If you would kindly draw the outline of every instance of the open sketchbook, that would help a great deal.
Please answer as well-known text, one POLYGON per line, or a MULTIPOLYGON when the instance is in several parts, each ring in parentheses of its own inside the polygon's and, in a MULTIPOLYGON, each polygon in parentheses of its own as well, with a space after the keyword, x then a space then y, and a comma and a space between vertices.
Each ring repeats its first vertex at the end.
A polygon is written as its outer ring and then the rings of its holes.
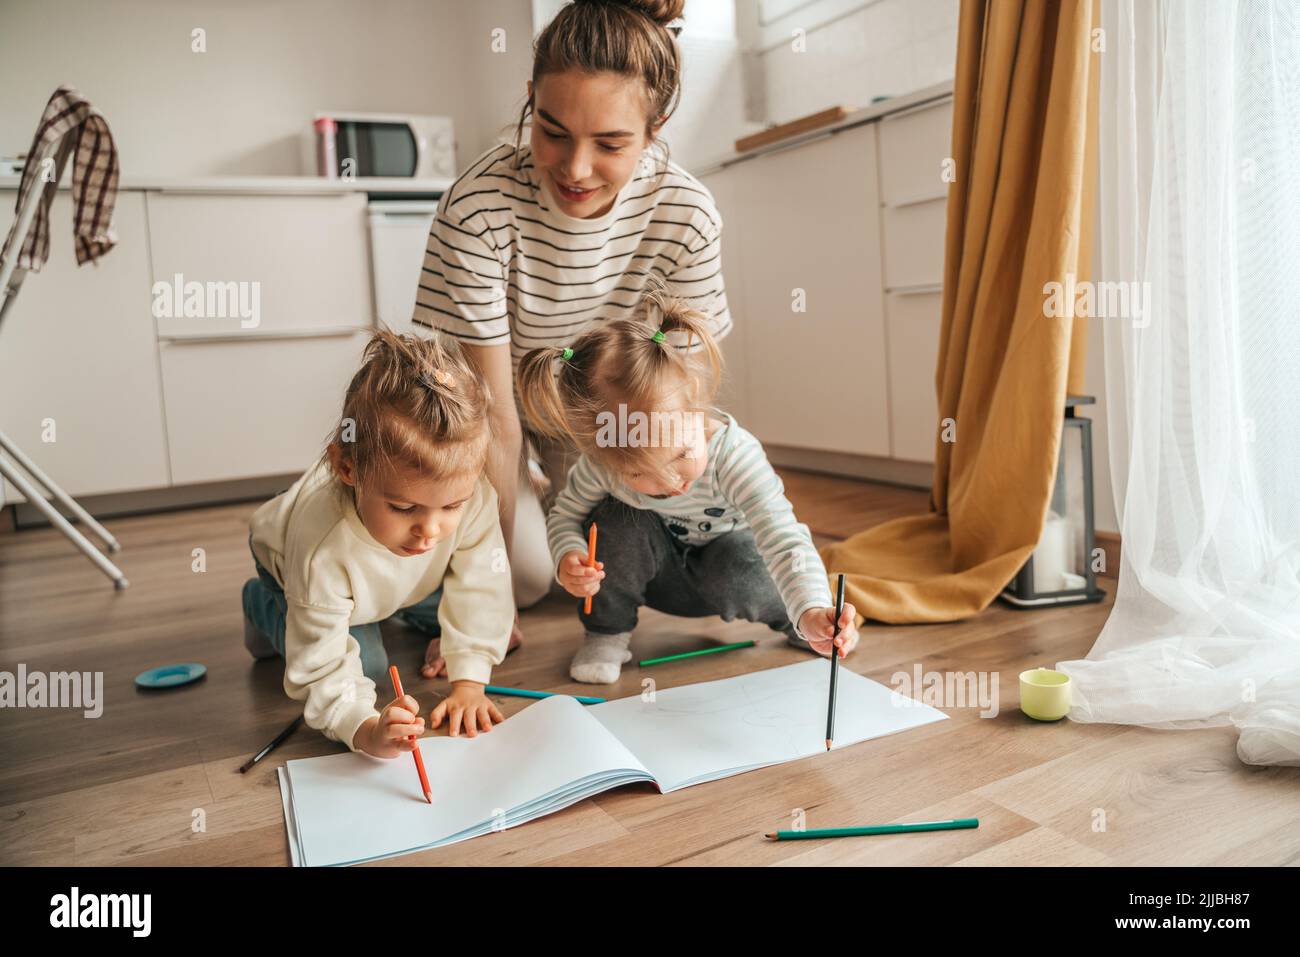
MULTIPOLYGON (((637 696, 586 707, 563 695, 539 700, 476 739, 425 736, 420 743, 432 790, 432 807, 424 801, 413 761, 405 755, 388 761, 353 752, 288 762, 278 773, 292 859, 295 866, 349 865, 443 845, 522 824, 623 784, 649 781, 665 792, 824 752, 829 662, 822 659, 721 680, 657 691, 652 702, 637 696)), ((899 695, 880 684, 841 667, 838 679, 835 749, 947 718, 942 712, 899 695)))

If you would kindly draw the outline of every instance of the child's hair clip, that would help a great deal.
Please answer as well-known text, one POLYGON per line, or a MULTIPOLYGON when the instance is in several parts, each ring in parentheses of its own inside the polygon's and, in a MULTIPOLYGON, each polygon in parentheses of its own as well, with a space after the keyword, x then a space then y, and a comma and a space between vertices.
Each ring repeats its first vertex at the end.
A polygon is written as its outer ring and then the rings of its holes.
POLYGON ((435 383, 449 389, 454 386, 455 379, 447 370, 439 369, 429 372, 425 372, 420 375, 421 382, 427 387, 431 389, 435 388, 435 383))
POLYGON ((655 332, 652 337, 655 342, 660 343, 664 342, 666 337, 664 332, 660 329, 655 332))
POLYGON ((574 354, 574 350, 569 347, 564 347, 561 353, 560 358, 564 361, 570 360, 574 354))

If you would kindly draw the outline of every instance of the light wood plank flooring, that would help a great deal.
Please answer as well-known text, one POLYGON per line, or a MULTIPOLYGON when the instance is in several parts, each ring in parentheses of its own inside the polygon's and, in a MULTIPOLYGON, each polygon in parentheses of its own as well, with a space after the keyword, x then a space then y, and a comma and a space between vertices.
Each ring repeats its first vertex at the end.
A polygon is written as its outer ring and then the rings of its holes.
MULTIPOLYGON (((527 826, 385 864, 935 864, 986 865, 1293 864, 1300 860, 1300 769, 1250 769, 1237 759, 1231 729, 1173 732, 1069 723, 1038 724, 1017 711, 1019 671, 1086 655, 1109 612, 1106 604, 1026 613, 997 604, 971 621, 927 626, 868 626, 849 667, 885 683, 899 670, 996 672, 1000 677, 1000 714, 981 720, 976 708, 948 709, 951 720, 818 757, 664 795, 647 786, 614 790, 527 826), (803 809, 809 826, 978 816, 979 830, 822 842, 768 843, 759 834, 790 824, 795 809, 803 809)), ((120 595, 53 530, 0 534, 0 669, 104 671, 106 704, 101 718, 86 720, 78 710, 0 710, 0 864, 287 865, 289 857, 274 767, 288 759, 331 753, 337 746, 304 729, 245 777, 235 770, 298 712, 282 691, 276 662, 252 663, 241 644, 240 586, 253 570, 246 543, 250 503, 113 520, 132 587, 120 595), (209 675, 197 685, 162 693, 141 693, 131 679, 150 666, 183 661, 204 662, 209 675), (192 549, 206 549, 206 572, 192 572, 192 549), (193 828, 200 809, 206 829, 193 828)), ((755 649, 657 668, 661 688, 805 660, 764 626, 671 618, 648 611, 634 641, 638 657, 689 649, 705 641, 759 640, 755 649)), ((927 493, 783 470, 795 508, 823 542, 927 506, 927 493)), ((522 615, 527 643, 496 672, 499 683, 552 690, 589 691, 568 681, 567 664, 580 634, 571 601, 550 599, 522 615)), ((426 711, 446 684, 417 678, 424 640, 402 628, 385 626, 390 654, 426 711)), ((639 692, 639 669, 630 667, 609 697, 639 692)), ((508 715, 528 705, 521 700, 500 701, 508 715)))

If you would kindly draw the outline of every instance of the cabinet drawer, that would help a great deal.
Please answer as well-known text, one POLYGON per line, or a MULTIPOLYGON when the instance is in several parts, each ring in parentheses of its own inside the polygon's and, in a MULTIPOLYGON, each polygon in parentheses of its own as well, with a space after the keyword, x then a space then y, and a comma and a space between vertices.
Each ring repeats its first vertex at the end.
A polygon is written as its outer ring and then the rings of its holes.
POLYGON ((893 458, 932 463, 937 435, 936 367, 942 315, 942 293, 933 292, 914 294, 890 294, 886 296, 886 306, 889 342, 891 443, 893 458))
POLYGON ((359 365, 367 335, 350 335, 264 341, 169 341, 160 344, 169 447, 173 482, 179 485, 304 471, 320 455, 329 432, 341 414, 345 388, 359 365))
POLYGON ((946 219, 946 199, 937 199, 900 207, 887 207, 883 209, 883 247, 885 286, 887 292, 904 287, 927 286, 942 283, 943 278, 946 219))
POLYGON ((159 336, 254 336, 373 325, 365 194, 351 193, 336 196, 214 195, 153 192, 147 198, 154 284, 174 290, 180 275, 183 301, 166 303, 166 295, 154 288, 156 312, 159 336), (202 317, 185 316, 185 305, 191 301, 185 286, 193 281, 203 292, 202 317))
POLYGON ((888 206, 928 197, 946 196, 948 185, 943 178, 943 161, 951 157, 952 100, 948 99, 941 103, 897 115, 886 116, 880 120, 880 158, 881 202, 888 206))

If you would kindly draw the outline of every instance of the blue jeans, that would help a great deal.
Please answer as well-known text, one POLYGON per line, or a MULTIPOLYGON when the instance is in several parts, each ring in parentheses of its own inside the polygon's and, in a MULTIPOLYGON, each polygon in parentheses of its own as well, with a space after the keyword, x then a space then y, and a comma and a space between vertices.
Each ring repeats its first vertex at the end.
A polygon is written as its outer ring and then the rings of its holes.
MULTIPOLYGON (((283 588, 253 555, 258 576, 245 582, 242 595, 245 616, 265 635, 282 659, 285 654, 285 629, 287 613, 287 602, 283 588)), ((349 632, 358 642, 363 673, 381 689, 389 686, 389 657, 383 644, 379 621, 350 626, 349 632)), ((406 623, 431 637, 439 637, 438 609, 443 589, 439 587, 428 597, 412 606, 401 610, 399 614, 406 623)))

